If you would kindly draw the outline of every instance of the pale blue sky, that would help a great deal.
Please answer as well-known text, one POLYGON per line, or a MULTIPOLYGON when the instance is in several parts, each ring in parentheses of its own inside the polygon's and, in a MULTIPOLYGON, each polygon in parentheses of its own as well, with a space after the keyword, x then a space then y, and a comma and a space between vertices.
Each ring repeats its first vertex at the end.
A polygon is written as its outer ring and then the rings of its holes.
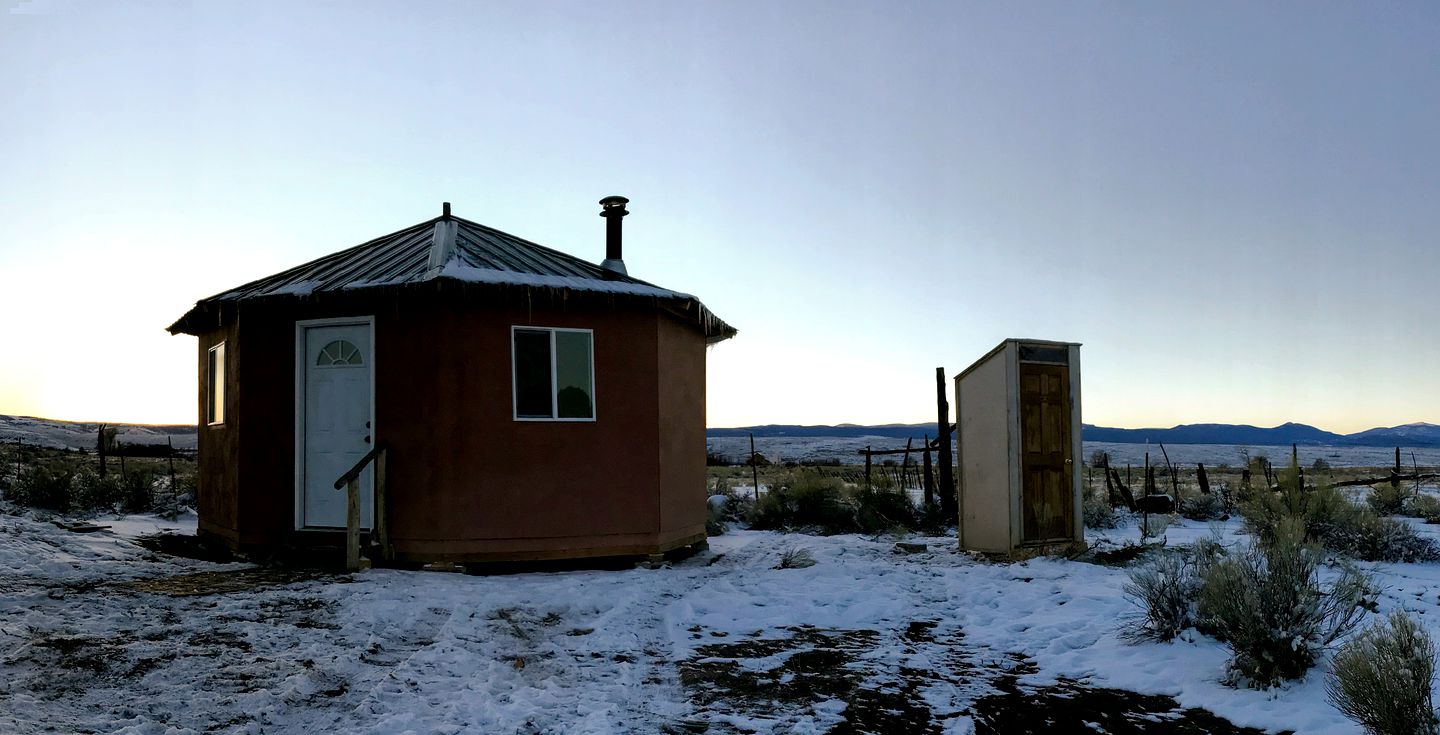
POLYGON ((629 196, 625 258, 633 275, 697 295, 741 332, 709 353, 710 424, 933 421, 933 367, 956 372, 1009 335, 1083 342, 1085 421, 1110 425, 1302 421, 1344 431, 1440 417, 1437 278, 1440 274, 1440 13, 1432 4, 1227 3, 195 3, 96 4, 1 1, 0 94, 0 411, 79 419, 193 421, 194 341, 161 331, 200 297, 434 216, 447 199, 459 215, 598 261, 604 256, 600 196, 629 196), (96 385, 97 362, 113 383, 96 385))

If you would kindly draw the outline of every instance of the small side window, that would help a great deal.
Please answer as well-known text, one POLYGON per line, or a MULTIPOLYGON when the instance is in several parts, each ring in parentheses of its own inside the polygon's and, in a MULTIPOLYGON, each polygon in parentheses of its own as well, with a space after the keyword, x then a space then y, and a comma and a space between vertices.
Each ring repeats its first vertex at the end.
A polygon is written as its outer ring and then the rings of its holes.
POLYGON ((515 415, 517 420, 591 421, 595 419, 593 350, 593 335, 591 330, 513 327, 512 342, 515 415))
POLYGON ((226 376, 225 343, 221 342, 208 350, 205 395, 205 411, 206 421, 208 425, 224 424, 225 388, 226 376))

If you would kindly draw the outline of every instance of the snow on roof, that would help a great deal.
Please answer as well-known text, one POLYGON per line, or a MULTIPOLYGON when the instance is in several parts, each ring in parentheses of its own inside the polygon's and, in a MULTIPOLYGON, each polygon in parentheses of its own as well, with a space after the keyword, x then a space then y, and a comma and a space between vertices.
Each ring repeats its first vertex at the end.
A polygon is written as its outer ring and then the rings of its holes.
POLYGON ((474 283, 498 284, 558 288, 582 291, 655 297, 665 299, 694 299, 690 295, 631 280, 601 280, 571 276, 534 274, 475 267, 462 264, 456 255, 440 271, 439 276, 474 283))
POLYGON ((706 309, 696 298, 605 269, 599 265, 462 218, 444 215, 201 300, 169 328, 172 333, 193 333, 212 323, 222 304, 253 299, 284 296, 301 297, 381 286, 397 286, 446 279, 464 283, 604 294, 660 300, 705 331, 708 341, 719 341, 735 335, 735 330, 706 309))

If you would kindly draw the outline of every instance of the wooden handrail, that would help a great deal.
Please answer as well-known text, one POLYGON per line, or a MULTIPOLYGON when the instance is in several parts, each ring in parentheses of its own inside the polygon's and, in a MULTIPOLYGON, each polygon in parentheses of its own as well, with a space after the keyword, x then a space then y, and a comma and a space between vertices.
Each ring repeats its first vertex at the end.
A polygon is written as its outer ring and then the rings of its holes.
POLYGON ((368 452, 351 468, 337 479, 334 484, 334 489, 339 490, 353 480, 357 479, 366 466, 371 462, 382 452, 387 448, 385 442, 380 441, 368 452))
POLYGON ((375 476, 373 502, 374 516, 371 532, 371 543, 379 543, 381 559, 390 560, 394 555, 389 543, 386 513, 386 465, 387 445, 381 440, 349 470, 338 478, 334 484, 336 490, 344 489, 347 493, 346 566, 348 571, 358 571, 361 567, 359 540, 360 508, 359 478, 365 467, 373 461, 375 465, 375 476))

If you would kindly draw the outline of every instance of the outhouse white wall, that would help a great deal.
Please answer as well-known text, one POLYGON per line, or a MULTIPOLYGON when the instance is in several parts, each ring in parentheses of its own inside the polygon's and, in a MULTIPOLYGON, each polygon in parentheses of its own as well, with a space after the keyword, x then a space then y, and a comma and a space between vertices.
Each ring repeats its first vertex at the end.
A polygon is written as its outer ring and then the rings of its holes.
POLYGON ((1022 550, 1083 543, 1082 489, 1079 465, 1082 456, 1079 343, 1008 338, 955 377, 959 542, 963 549, 1010 555, 1022 550), (1051 391, 1040 398, 1043 386, 1051 391), (1030 516, 1029 532, 1026 525, 1027 512, 1030 516), (1033 486, 1027 496, 1027 481, 1033 486))

